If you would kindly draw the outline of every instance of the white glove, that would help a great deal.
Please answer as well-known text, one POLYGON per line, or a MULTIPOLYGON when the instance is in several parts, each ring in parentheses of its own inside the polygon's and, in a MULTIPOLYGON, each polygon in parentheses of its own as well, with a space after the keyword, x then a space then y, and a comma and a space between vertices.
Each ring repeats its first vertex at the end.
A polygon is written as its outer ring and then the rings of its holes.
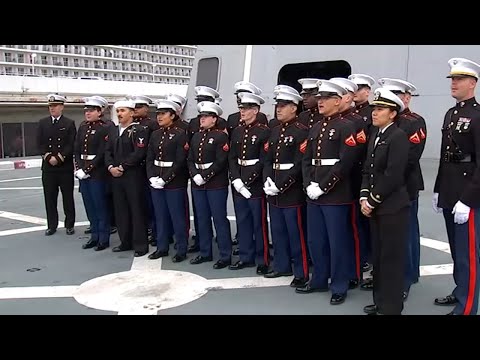
POLYGON ((266 194, 270 196, 274 196, 278 195, 279 191, 272 179, 269 177, 268 177, 264 185, 264 187, 263 189, 266 194))
POLYGON ((251 196, 252 195, 250 191, 245 187, 241 188, 239 192, 243 196, 247 199, 249 199, 251 196))
POLYGON ((306 188, 307 194, 311 200, 317 200, 320 196, 324 194, 324 191, 319 188, 319 184, 314 182, 311 182, 309 186, 306 188))
POLYGON ((458 201, 454 207, 452 213, 453 215, 454 213, 454 223, 460 224, 464 224, 465 223, 469 220, 470 209, 471 208, 464 204, 460 201, 458 201))
POLYGON ((198 174, 193 177, 194 182, 199 186, 204 185, 206 182, 200 174, 198 174))
POLYGON ((158 178, 159 177, 150 177, 149 180, 150 184, 153 186, 156 182, 158 178))
POLYGON ((162 178, 157 177, 156 184, 157 185, 161 186, 162 189, 164 187, 166 183, 165 182, 162 178))
POLYGON ((233 185, 237 192, 241 192, 241 189, 245 186, 243 182, 240 178, 238 178, 232 181, 232 185, 233 185))
POLYGON ((90 177, 90 175, 85 173, 83 169, 80 169, 75 172, 75 176, 80 180, 86 179, 90 177))
POLYGON ((432 200, 432 205, 434 212, 439 213, 440 213, 444 210, 440 208, 438 206, 438 199, 439 195, 438 193, 434 193, 432 200))

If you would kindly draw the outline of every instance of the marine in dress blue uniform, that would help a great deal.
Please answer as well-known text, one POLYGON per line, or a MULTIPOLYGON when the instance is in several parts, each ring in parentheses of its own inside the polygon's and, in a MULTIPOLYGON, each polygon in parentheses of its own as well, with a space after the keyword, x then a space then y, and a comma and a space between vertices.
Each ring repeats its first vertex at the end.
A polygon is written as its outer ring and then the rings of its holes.
POLYGON ((200 254, 189 262, 193 265, 213 260, 211 223, 213 218, 219 252, 219 260, 213 265, 214 269, 222 269, 231 264, 231 257, 232 247, 230 226, 227 216, 228 180, 228 159, 229 145, 228 136, 226 132, 217 128, 216 124, 223 111, 221 107, 213 102, 204 101, 197 104, 200 120, 201 130, 195 133, 191 139, 189 153, 187 161, 191 180, 193 201, 195 204, 198 227, 196 229, 200 250, 200 254))
POLYGON ((169 252, 169 235, 167 223, 173 223, 176 245, 176 254, 172 257, 172 262, 180 262, 186 260, 188 238, 190 229, 189 206, 187 191, 188 174, 186 160, 188 151, 187 134, 185 130, 176 126, 181 108, 177 103, 167 100, 159 100, 157 104, 157 118, 160 128, 152 133, 149 142, 146 161, 147 175, 149 180, 155 215, 157 234, 157 250, 148 256, 150 260, 168 256, 169 252))
POLYGON ((264 189, 269 205, 270 223, 274 252, 273 272, 263 275, 267 278, 272 278, 295 275, 290 287, 303 287, 309 280, 309 268, 307 258, 307 244, 305 230, 305 196, 302 183, 302 159, 306 149, 308 128, 298 122, 297 112, 303 97, 294 89, 283 88, 276 92, 276 117, 280 124, 272 129, 268 144, 267 153, 263 171, 264 189))
POLYGON ((229 162, 230 176, 233 186, 233 200, 237 223, 239 247, 239 261, 229 267, 232 271, 257 265, 257 274, 262 275, 267 274, 270 261, 268 233, 267 210, 266 198, 263 188, 263 179, 262 175, 264 160, 270 134, 270 130, 266 124, 260 123, 258 116, 261 105, 266 101, 258 95, 247 92, 238 93, 240 101, 241 124, 234 129, 231 135, 229 162))
POLYGON ((303 78, 298 80, 302 87, 301 95, 303 99, 303 105, 306 110, 300 113, 297 120, 309 129, 310 129, 318 122, 322 120, 322 116, 319 112, 318 105, 318 99, 316 96, 318 93, 318 88, 317 84, 320 79, 310 78, 303 78))
POLYGON ((344 303, 352 274, 354 247, 350 215, 354 198, 351 185, 351 172, 357 157, 357 145, 354 125, 340 114, 340 107, 343 101, 342 97, 347 94, 347 89, 341 85, 332 81, 320 80, 318 84, 319 111, 322 116, 322 121, 318 123, 310 130, 302 165, 303 177, 303 184, 307 194, 307 212, 308 240, 314 267, 311 282, 304 287, 295 289, 297 293, 305 294, 320 291, 329 291, 328 279, 331 278, 330 289, 332 294, 330 304, 335 305, 344 303))
POLYGON ((91 235, 89 241, 83 245, 83 249, 94 248, 96 252, 103 250, 109 247, 110 232, 110 216, 107 195, 107 186, 108 173, 104 163, 105 147, 108 137, 108 126, 102 119, 102 108, 105 104, 97 98, 87 96, 84 100, 85 120, 79 127, 75 141, 74 149, 75 171, 74 175, 79 179, 79 186, 85 208, 90 224, 91 235))
POLYGON ((433 207, 438 213, 443 211, 454 267, 453 276, 456 286, 452 293, 448 296, 435 299, 435 305, 454 305, 454 309, 448 314, 455 315, 476 315, 478 310, 479 282, 480 270, 479 266, 480 192, 480 104, 476 101, 474 92, 479 78, 480 65, 470 60, 462 58, 451 58, 448 63, 450 65, 451 91, 452 96, 457 101, 456 105, 447 111, 442 128, 442 139, 440 163, 434 189, 433 207))

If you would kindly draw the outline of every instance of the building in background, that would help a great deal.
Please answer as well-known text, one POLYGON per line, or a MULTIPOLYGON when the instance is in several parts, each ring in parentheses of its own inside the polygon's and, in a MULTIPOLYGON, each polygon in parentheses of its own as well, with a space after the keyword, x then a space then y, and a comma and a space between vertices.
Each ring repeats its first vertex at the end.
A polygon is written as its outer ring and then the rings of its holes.
POLYGON ((189 82, 197 46, 193 45, 0 45, 0 158, 8 158, 39 155, 35 137, 38 121, 41 117, 48 116, 47 100, 46 96, 50 93, 59 93, 66 96, 65 115, 75 120, 78 126, 83 119, 83 97, 96 94, 104 96, 111 103, 130 94, 143 94, 155 99, 170 92, 185 96, 189 82))

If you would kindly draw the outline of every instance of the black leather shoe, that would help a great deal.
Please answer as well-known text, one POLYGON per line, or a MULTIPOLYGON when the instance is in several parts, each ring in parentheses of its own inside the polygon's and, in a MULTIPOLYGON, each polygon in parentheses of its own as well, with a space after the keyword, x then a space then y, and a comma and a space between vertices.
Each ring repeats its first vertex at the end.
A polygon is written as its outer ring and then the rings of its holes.
POLYGON ((187 256, 185 255, 181 255, 177 254, 173 256, 172 261, 172 262, 176 263, 181 262, 187 259, 187 256))
POLYGON ((49 236, 54 234, 56 231, 56 229, 47 229, 45 232, 45 236, 49 236))
POLYGON ((357 280, 351 280, 350 279, 349 284, 348 288, 351 290, 354 289, 358 287, 359 281, 357 280))
POLYGON ((141 257, 147 254, 149 252, 147 251, 135 251, 134 254, 135 257, 141 257))
POLYGON ((106 249, 110 246, 105 244, 104 244, 101 244, 97 245, 94 249, 94 251, 101 251, 106 249))
POLYGON ((231 261, 218 260, 213 266, 214 269, 222 269, 230 265, 231 265, 231 261))
POLYGON ((448 295, 445 297, 436 298, 434 302, 435 305, 444 306, 451 306, 457 304, 458 301, 454 295, 448 295))
POLYGON ((114 234, 118 232, 118 231, 117 227, 113 226, 111 226, 110 229, 110 234, 114 234))
POLYGON ((97 245, 97 241, 89 240, 88 242, 83 245, 82 244, 82 249, 89 249, 95 247, 97 245))
POLYGON ((131 248, 123 247, 120 245, 121 246, 114 247, 112 250, 112 252, 121 252, 133 250, 131 248))
POLYGON ((190 245, 187 250, 187 253, 195 253, 200 251, 200 249, 198 245, 190 245))
POLYGON ((190 260, 190 264, 200 264, 206 262, 210 262, 214 259, 211 257, 203 257, 200 255, 194 258, 195 259, 190 260))
POLYGON ((360 286, 360 289, 363 290, 368 291, 372 291, 373 289, 373 280, 372 278, 368 278, 367 280, 366 278, 360 286))
POLYGON ((66 230, 66 234, 69 235, 73 235, 75 232, 74 228, 67 228, 66 230))
POLYGON ((89 226, 85 229, 84 234, 91 234, 91 226, 89 226))
POLYGON ((377 314, 378 310, 378 307, 376 305, 372 304, 372 305, 365 306, 363 310, 365 313, 370 315, 377 314))
POLYGON ((305 287, 309 280, 306 278, 297 278, 295 277, 290 284, 290 287, 296 288, 305 287))
POLYGON ((273 271, 273 272, 265 274, 264 277, 267 278, 271 278, 286 277, 291 276, 294 274, 291 272, 281 272, 273 271))
POLYGON ((314 288, 309 284, 307 284, 303 287, 297 287, 295 290, 296 293, 301 294, 308 294, 316 292, 324 292, 328 291, 328 288, 314 288))
POLYGON ((344 302, 346 298, 346 294, 333 294, 331 298, 330 303, 332 305, 338 305, 344 303, 344 302))
POLYGON ((243 269, 249 267, 255 267, 255 263, 247 263, 240 261, 239 261, 234 264, 230 265, 229 268, 231 270, 238 270, 243 269))
POLYGON ((269 267, 266 265, 258 265, 256 270, 256 274, 260 275, 264 275, 269 273, 269 267))
POLYGON ((157 250, 148 256, 149 259, 157 259, 159 258, 168 256, 168 251, 163 251, 157 250))

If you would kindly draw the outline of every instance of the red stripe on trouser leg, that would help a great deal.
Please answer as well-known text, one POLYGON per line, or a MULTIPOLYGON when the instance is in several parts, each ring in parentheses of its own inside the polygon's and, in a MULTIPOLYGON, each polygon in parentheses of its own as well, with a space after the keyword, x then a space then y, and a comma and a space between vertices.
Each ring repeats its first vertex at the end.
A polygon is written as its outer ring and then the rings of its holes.
POLYGON ((187 245, 188 247, 188 243, 190 228, 190 223, 189 208, 188 193, 186 189, 185 192, 185 202, 186 220, 186 228, 187 234, 186 234, 187 241, 187 245))
POLYGON ((263 237, 264 253, 264 261, 265 265, 269 266, 269 249, 268 236, 266 220, 266 199, 262 197, 261 201, 261 205, 262 213, 261 212, 262 220, 262 233, 263 237))
POLYGON ((357 221, 356 207, 354 202, 352 205, 352 215, 351 217, 352 221, 353 235, 354 241, 355 263, 355 267, 356 271, 357 279, 361 279, 360 268, 360 245, 359 234, 357 225, 357 221))
POLYGON ((469 282, 468 287, 467 298, 465 307, 464 311, 464 315, 469 315, 471 312, 475 295, 476 279, 476 261, 477 263, 476 255, 477 257, 476 251, 475 214, 473 209, 470 210, 468 229, 469 229, 468 236, 468 244, 469 278, 469 282))
POLYGON ((308 278, 309 276, 309 271, 307 258, 306 251, 306 246, 303 228, 303 224, 302 220, 301 209, 299 206, 297 209, 297 221, 299 232, 300 237, 300 241, 302 256, 302 261, 304 273, 304 278, 308 278))

